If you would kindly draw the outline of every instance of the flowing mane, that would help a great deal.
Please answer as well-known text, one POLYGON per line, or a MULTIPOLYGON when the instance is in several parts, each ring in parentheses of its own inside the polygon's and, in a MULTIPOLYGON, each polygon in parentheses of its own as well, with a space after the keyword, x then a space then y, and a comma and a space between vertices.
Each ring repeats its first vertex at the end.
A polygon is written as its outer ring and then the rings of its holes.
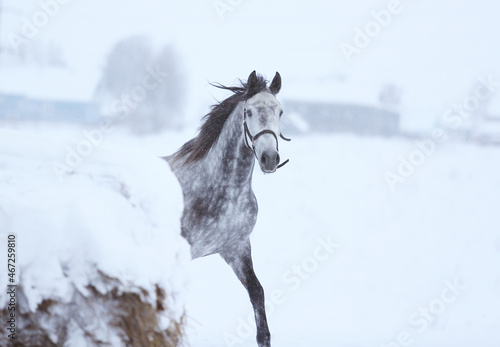
POLYGON ((201 127, 197 136, 183 145, 173 156, 174 161, 184 159, 184 164, 195 162, 204 158, 217 141, 220 135, 224 125, 229 116, 239 102, 246 100, 263 91, 267 90, 267 82, 261 75, 257 75, 257 81, 249 88, 248 83, 240 80, 240 86, 227 86, 217 83, 209 83, 214 87, 230 91, 235 93, 223 101, 211 106, 210 112, 203 117, 204 122, 201 127))

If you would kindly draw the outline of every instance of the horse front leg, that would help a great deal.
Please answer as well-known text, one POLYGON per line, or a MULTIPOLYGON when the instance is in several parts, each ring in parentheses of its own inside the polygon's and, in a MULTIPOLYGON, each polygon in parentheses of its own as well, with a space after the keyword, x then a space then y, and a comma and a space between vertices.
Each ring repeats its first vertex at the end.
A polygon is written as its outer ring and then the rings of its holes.
POLYGON ((259 347, 270 347, 270 335, 265 310, 265 305, 264 290, 254 272, 251 254, 250 240, 248 238, 246 241, 220 253, 222 257, 231 267, 238 278, 242 283, 248 292, 254 312, 257 330, 257 340, 259 347))

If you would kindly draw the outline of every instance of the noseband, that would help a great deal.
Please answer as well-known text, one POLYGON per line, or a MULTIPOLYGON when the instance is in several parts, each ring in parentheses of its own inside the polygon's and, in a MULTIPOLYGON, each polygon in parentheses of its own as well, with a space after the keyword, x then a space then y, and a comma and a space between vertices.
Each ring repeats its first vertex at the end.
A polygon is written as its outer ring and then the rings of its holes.
MULTIPOLYGON (((276 142, 276 149, 279 153, 278 142, 278 138, 275 132, 269 129, 265 129, 254 135, 250 133, 247 123, 247 110, 248 109, 244 108, 244 123, 243 121, 244 129, 244 133, 245 131, 244 137, 247 147, 251 149, 258 161, 257 155, 255 151, 255 141, 261 136, 265 134, 271 134, 275 138, 276 142), (251 147, 248 141, 247 136, 251 139, 251 147)), ((289 158, 287 160, 277 166, 277 168, 280 168, 289 162, 289 158)), ((283 140, 287 141, 291 141, 291 139, 284 137, 280 131, 280 136, 283 140)))

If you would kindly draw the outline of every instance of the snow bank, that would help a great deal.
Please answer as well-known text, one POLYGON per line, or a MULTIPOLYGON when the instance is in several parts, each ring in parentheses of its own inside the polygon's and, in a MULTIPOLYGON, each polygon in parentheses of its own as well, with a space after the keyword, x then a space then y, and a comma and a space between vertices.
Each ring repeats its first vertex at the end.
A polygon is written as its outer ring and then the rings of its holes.
MULTIPOLYGON (((180 332, 184 308, 182 293, 184 285, 183 272, 185 262, 189 261, 189 247, 180 234, 180 216, 183 206, 181 190, 175 177, 163 160, 129 148, 100 145, 76 167, 61 176, 55 163, 64 164, 69 143, 6 130, 0 132, 0 215, 1 259, 6 259, 4 241, 7 233, 16 233, 18 238, 17 265, 20 281, 18 289, 18 312, 26 317, 30 315, 45 331, 45 337, 55 343, 64 340, 73 345, 99 341, 118 345, 124 341, 147 339, 176 340, 173 336, 180 332), (129 331, 135 324, 147 332, 145 336, 130 336, 139 332, 129 331)), ((19 318, 18 336, 27 336, 28 322, 19 318)), ((0 293, 0 309, 6 302, 6 292, 2 289, 0 293)), ((1 276, 1 289, 6 287, 6 278, 1 276)))

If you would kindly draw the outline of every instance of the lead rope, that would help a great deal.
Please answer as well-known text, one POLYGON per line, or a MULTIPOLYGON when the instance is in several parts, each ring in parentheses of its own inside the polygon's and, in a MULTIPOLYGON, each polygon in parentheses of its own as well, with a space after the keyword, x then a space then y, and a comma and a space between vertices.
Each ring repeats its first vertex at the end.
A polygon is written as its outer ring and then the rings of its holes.
MULTIPOLYGON (((264 134, 269 134, 273 135, 276 141, 276 148, 279 153, 278 142, 278 138, 276 135, 276 133, 271 130, 267 129, 265 129, 258 133, 254 136, 252 136, 250 132, 246 121, 247 117, 247 111, 245 107, 244 109, 244 129, 245 135, 244 133, 245 142, 248 148, 250 148, 254 154, 257 160, 258 160, 257 155, 255 151, 255 145, 254 143, 257 138, 264 134), (248 144, 247 136, 249 137, 252 145, 248 144)), ((289 158, 287 160, 277 166, 277 170, 278 169, 282 167, 289 162, 289 158)), ((283 140, 287 141, 287 142, 292 140, 288 138, 286 138, 280 131, 280 136, 283 140)))

